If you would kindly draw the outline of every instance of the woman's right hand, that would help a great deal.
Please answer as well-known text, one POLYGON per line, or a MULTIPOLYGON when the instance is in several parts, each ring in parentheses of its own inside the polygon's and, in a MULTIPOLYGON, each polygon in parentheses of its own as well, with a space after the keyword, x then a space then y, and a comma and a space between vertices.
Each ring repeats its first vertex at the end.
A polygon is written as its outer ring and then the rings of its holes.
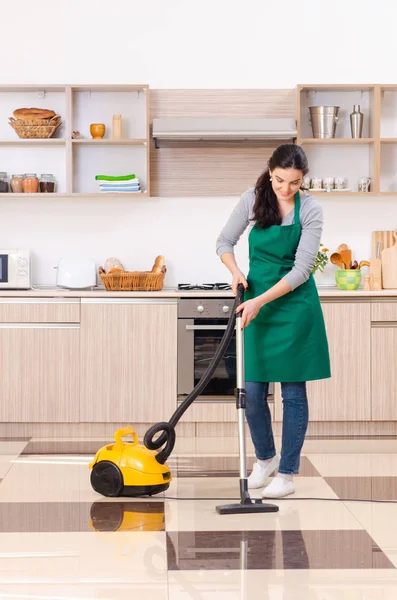
POLYGON ((244 286, 245 290, 248 288, 248 284, 246 279, 243 273, 239 270, 238 270, 233 273, 231 286, 234 294, 237 295, 238 284, 242 284, 244 286))

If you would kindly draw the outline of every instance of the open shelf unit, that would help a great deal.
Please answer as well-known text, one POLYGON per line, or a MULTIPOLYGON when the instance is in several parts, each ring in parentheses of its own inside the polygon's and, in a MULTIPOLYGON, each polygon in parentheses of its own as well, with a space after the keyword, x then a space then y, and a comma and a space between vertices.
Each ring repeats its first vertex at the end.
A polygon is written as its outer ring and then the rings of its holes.
POLYGON ((371 191, 365 195, 397 195, 397 85, 311 85, 297 85, 297 128, 298 132, 297 143, 303 146, 308 156, 312 177, 344 176, 348 178, 348 186, 352 191, 343 194, 351 196, 364 194, 358 191, 358 178, 363 177, 371 177, 371 191), (309 117, 309 107, 318 105, 339 106, 339 121, 336 127, 336 137, 328 139, 313 138, 309 117), (359 104, 364 115, 363 137, 359 139, 352 139, 350 128, 350 115, 354 104, 359 104))
MULTIPOLYGON (((310 166, 310 176, 315 177, 343 177, 347 179, 347 192, 329 192, 336 196, 340 194, 351 196, 362 195, 358 190, 358 180, 363 177, 371 179, 370 191, 365 194, 376 195, 380 192, 380 85, 297 85, 297 142, 305 149, 310 166), (312 132, 309 107, 322 105, 327 106, 339 106, 339 119, 337 124, 334 138, 314 138, 312 132), (362 138, 352 138, 350 126, 350 114, 356 104, 360 105, 361 111, 364 115, 362 138)), ((327 192, 313 192, 313 194, 322 195, 327 192)))
MULTIPOLYGON (((149 89, 149 85, 11 85, 0 87, 0 171, 6 171, 9 181, 14 173, 36 173, 39 177, 43 173, 52 173, 56 180, 56 192, 51 194, 22 194, 31 197, 62 197, 66 196, 81 197, 107 196, 112 197, 146 197, 150 195, 149 89), (62 124, 51 139, 20 139, 7 121, 16 108, 35 107, 53 110, 62 117, 62 124), (94 175, 126 175, 134 172, 140 181, 141 193, 101 193, 94 175), (114 114, 122 114, 122 139, 112 139, 112 119, 114 114), (90 123, 104 123, 106 128, 104 139, 92 140, 90 133, 90 123), (72 132, 78 130, 83 139, 72 139, 72 132)), ((11 194, 0 194, 5 197, 11 194)))

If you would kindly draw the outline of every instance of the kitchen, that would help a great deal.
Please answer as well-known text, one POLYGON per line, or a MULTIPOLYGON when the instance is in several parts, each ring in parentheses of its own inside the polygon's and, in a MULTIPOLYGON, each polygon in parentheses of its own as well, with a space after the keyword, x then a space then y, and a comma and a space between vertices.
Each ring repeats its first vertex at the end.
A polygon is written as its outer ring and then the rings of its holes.
MULTIPOLYGON (((168 325, 175 347, 167 368, 173 375, 161 374, 167 390, 163 418, 185 397, 199 379, 220 341, 232 304, 227 271, 215 253, 215 239, 242 191, 253 184, 254 169, 260 170, 264 156, 282 140, 297 139, 313 157, 314 166, 305 185, 321 199, 325 218, 323 266, 314 273, 334 343, 347 345, 349 336, 365 336, 351 366, 370 374, 371 338, 384 334, 393 348, 392 332, 376 329, 380 319, 372 315, 381 297, 393 313, 395 282, 381 290, 374 270, 377 263, 372 237, 375 230, 385 229, 385 212, 393 207, 393 196, 387 196, 383 186, 392 185, 388 162, 379 161, 373 152, 381 127, 384 143, 394 125, 389 106, 396 92, 386 86, 303 86, 290 90, 197 91, 150 90, 148 86, 54 86, 1 87, 4 109, 13 114, 12 128, 5 134, 13 166, 20 156, 15 128, 27 116, 15 103, 54 107, 50 119, 59 119, 49 138, 20 139, 25 162, 33 152, 35 168, 40 171, 56 146, 58 172, 66 167, 66 179, 58 181, 54 193, 32 194, 11 189, 2 195, 3 248, 31 248, 31 254, 9 257, 11 283, 0 283, 3 303, 11 302, 69 301, 80 307, 80 316, 63 324, 57 316, 58 327, 75 327, 73 347, 80 346, 80 356, 74 356, 74 374, 80 371, 80 390, 65 413, 69 431, 78 431, 80 421, 95 420, 98 424, 107 422, 106 394, 101 392, 101 378, 90 363, 91 375, 82 367, 91 352, 82 316, 96 309, 89 302, 103 304, 99 319, 120 304, 139 303, 138 297, 171 304, 168 325), (131 271, 148 271, 159 253, 165 256, 166 270, 157 291, 105 291, 104 284, 109 265, 131 271), (354 287, 336 286, 336 276, 345 265, 335 259, 337 250, 351 253, 347 263, 364 265, 350 274, 357 278, 354 287), (129 165, 135 164, 141 187, 138 193, 117 194, 114 185, 130 186, 132 182, 105 180, 131 171, 129 165), (356 307, 353 330, 341 335, 333 320, 356 307), (102 401, 96 415, 84 403, 84 393, 95 390, 102 401), (332 101, 341 106, 317 117, 311 105, 332 101), (190 171, 181 183, 181 197, 174 195, 175 179, 190 165, 190 171), (212 166, 214 155, 224 166, 226 181, 212 166), (6 291, 8 287, 29 287, 29 293, 6 291), (363 156, 370 179, 363 182, 363 156), (17 270, 22 275, 19 284, 11 281, 17 270), (343 166, 347 156, 353 157, 347 170, 343 166), (208 116, 209 110, 218 115, 223 111, 224 118, 208 116), (237 165, 244 177, 234 177, 237 165), (97 270, 102 264, 106 268, 101 277, 97 270), (91 118, 106 122, 101 128, 91 118), (190 99, 189 109, 185 109, 185 97, 190 99), (114 297, 115 307, 105 307, 114 297), (202 168, 209 177, 200 178, 202 168), (110 185, 113 193, 102 193, 110 185), (81 356, 83 346, 89 355, 81 356)), ((376 391, 370 379, 357 390, 357 403, 365 399, 361 406, 347 405, 345 396, 333 402, 334 409, 324 408, 327 398, 336 394, 347 374, 336 358, 333 381, 314 385, 314 394, 325 397, 315 407, 310 430, 336 432, 370 430, 389 433, 397 424, 393 409, 385 407, 373 421, 376 391), (392 422, 379 424, 387 413, 392 422)), ((209 386, 181 425, 188 435, 198 435, 203 426, 231 432, 236 428, 233 406, 235 340, 209 386)), ((136 421, 140 427, 158 418, 152 410, 138 410, 129 380, 120 393, 123 399, 119 419, 136 421), (129 393, 134 404, 128 410, 129 393)), ((244 271, 247 267, 247 231, 236 248, 237 261, 244 271)), ((279 387, 270 389, 275 421, 280 421, 279 387)), ((144 388, 154 361, 143 368, 138 389, 144 388)), ((17 419, 5 410, 2 420, 18 432, 17 419)), ((382 242, 382 252, 395 243, 391 232, 382 242)), ((29 406, 19 410, 21 423, 33 412, 29 406)), ((3 249, 2 272, 7 273, 7 253, 3 249)), ((120 361, 132 351, 120 346, 120 361)), ((48 328, 48 317, 44 313, 42 326, 48 328)), ((58 411, 55 428, 63 422, 58 411)), ((53 411, 49 405, 46 418, 47 422, 53 411)), ((157 384, 153 384, 152 396, 157 395, 157 384)), ((54 380, 48 389, 58 386, 54 380)))
MULTIPOLYGON (((146 600, 263 598, 376 600, 396 597, 397 455, 397 285, 387 277, 397 274, 384 253, 392 249, 397 222, 397 84, 395 76, 395 9, 391 3, 364 3, 292 1, 270 7, 260 0, 188 3, 177 0, 109 0, 16 3, 2 2, 7 23, 0 40, 4 60, 0 76, 0 577, 0 598, 104 598, 120 600, 144 594, 146 600), (215 507, 239 494, 239 470, 233 340, 206 392, 186 412, 176 428, 176 444, 168 463, 173 477, 168 492, 145 498, 103 498, 91 486, 89 465, 98 449, 113 442, 115 431, 132 424, 141 442, 150 425, 168 419, 200 376, 217 347, 233 305, 230 276, 215 251, 217 237, 240 197, 255 181, 275 147, 285 139, 266 138, 263 120, 290 122, 288 138, 303 147, 310 163, 308 186, 323 210, 324 228, 315 279, 326 324, 333 378, 308 383, 310 421, 292 496, 277 502, 277 514, 220 516, 215 507), (158 291, 108 291, 104 285, 130 284, 138 278, 158 291), (315 127, 335 128, 334 137, 315 137, 315 127), (354 263, 348 284, 339 271, 354 263), (329 107, 321 121, 313 107, 329 107)), ((273 385, 269 404, 276 452, 281 450, 283 406, 279 384, 273 385)), ((246 275, 248 267, 248 229, 236 247, 237 262, 246 275)), ((254 445, 247 434, 247 466, 249 474, 255 460, 254 445)), ((260 489, 251 491, 253 499, 263 495, 260 489)))

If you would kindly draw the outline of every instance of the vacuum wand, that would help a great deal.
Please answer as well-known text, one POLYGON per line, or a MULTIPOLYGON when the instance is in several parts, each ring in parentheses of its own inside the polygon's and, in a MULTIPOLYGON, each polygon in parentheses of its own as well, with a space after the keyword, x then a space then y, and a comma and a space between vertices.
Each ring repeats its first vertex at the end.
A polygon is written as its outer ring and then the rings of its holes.
MULTIPOLYGON (((251 499, 248 490, 246 458, 245 419, 246 399, 244 357, 244 329, 241 324, 242 320, 242 312, 238 312, 236 319, 236 379, 237 383, 236 390, 236 406, 238 414, 239 461, 240 491, 240 503, 236 504, 221 505, 216 507, 217 512, 222 515, 227 514, 251 513, 260 512, 278 512, 279 508, 277 505, 269 504, 265 504, 259 499, 251 499)), ((239 297, 243 297, 244 287, 240 284, 238 288, 239 297)))

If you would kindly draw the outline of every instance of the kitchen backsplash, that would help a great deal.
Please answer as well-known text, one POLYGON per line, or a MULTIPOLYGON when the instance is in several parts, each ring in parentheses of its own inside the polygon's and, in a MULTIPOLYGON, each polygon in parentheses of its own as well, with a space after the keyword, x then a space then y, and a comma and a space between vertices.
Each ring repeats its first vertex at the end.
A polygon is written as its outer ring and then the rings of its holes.
MULTIPOLYGON (((239 198, 233 197, 144 198, 80 198, 75 201, 71 198, 28 198, 11 196, 1 200, 0 247, 14 247, 27 248, 32 251, 32 279, 35 284, 54 284, 56 280, 56 266, 60 257, 79 256, 94 258, 99 266, 110 256, 119 257, 126 269, 143 270, 150 269, 157 254, 165 255, 168 269, 165 284, 171 286, 179 282, 204 282, 227 281, 231 278, 215 253, 215 239, 239 198)), ((397 202, 395 198, 383 196, 337 197, 319 196, 324 210, 325 225, 322 242, 333 252, 341 242, 346 242, 353 251, 353 259, 361 260, 370 259, 372 230, 397 229, 397 202)), ((236 251, 237 260, 243 271, 247 269, 247 234, 243 234, 236 251)), ((319 284, 334 283, 334 265, 329 265, 324 274, 315 277, 319 284)))

